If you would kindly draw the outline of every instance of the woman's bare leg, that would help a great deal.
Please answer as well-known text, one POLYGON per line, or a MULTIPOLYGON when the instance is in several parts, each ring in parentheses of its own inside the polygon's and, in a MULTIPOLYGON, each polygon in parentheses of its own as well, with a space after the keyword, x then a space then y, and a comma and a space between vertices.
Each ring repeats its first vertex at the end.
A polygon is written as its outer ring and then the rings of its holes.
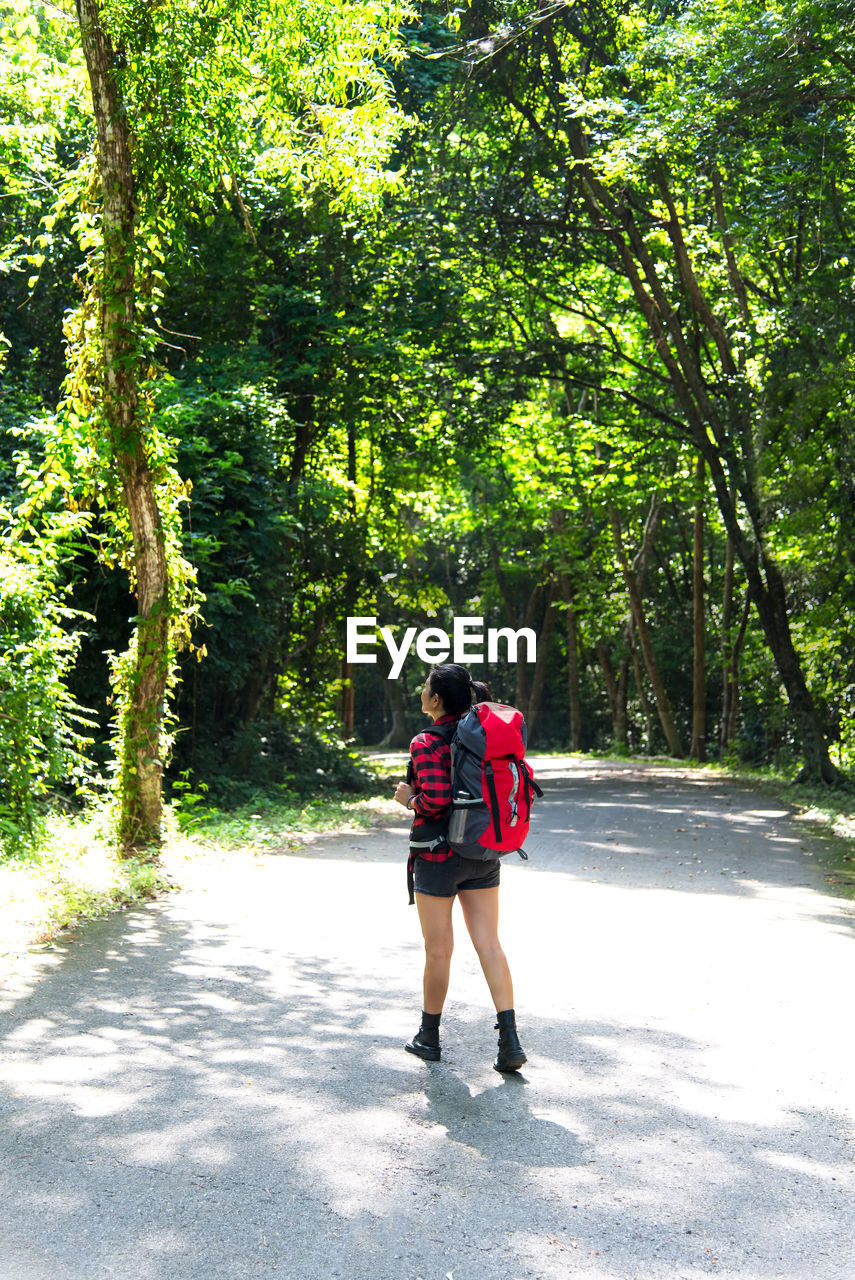
POLYGON ((498 938, 499 896, 499 887, 487 889, 462 890, 458 893, 466 926, 484 972, 497 1012, 514 1008, 513 985, 508 963, 498 938))
POLYGON ((423 1008, 426 1013, 441 1015, 443 1009, 449 983, 451 958, 453 950, 453 930, 452 919, 453 897, 446 898, 416 893, 415 898, 425 946, 425 956, 423 1008))

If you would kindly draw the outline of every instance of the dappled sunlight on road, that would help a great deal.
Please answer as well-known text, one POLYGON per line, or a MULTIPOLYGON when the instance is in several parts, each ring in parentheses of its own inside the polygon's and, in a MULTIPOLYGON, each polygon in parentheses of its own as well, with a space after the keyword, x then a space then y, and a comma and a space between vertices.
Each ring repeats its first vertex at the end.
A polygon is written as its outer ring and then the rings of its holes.
POLYGON ((280 854, 214 862, 182 895, 98 924, 39 960, 6 1005, 0 1068, 5 1083, 3 1215, 9 1280, 86 1279, 120 1273, 132 1280, 236 1279, 278 1273, 295 1280, 414 1280, 453 1273, 460 1280, 691 1278, 713 1271, 732 1277, 835 1277, 834 1260, 855 1248, 851 1153, 853 1032, 841 1009, 839 979, 855 961, 852 907, 828 894, 784 816, 756 813, 756 800, 722 794, 699 805, 696 791, 656 780, 648 805, 636 779, 626 806, 616 778, 548 794, 527 863, 505 859, 502 932, 514 973, 521 1030, 530 1061, 516 1078, 491 1071, 496 1036, 486 990, 460 924, 441 1064, 424 1064, 401 1051, 416 1026, 422 957, 415 912, 405 905, 402 846, 397 834, 358 833, 315 846, 315 856, 280 854))

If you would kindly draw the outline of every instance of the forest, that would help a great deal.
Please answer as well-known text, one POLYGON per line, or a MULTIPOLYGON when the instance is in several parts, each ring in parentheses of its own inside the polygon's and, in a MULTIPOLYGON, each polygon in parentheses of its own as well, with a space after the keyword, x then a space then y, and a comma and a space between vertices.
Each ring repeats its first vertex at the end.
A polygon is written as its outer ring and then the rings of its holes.
POLYGON ((3 0, 0 36, 0 847, 9 854, 33 837, 41 813, 106 788, 115 799, 117 843, 129 852, 159 843, 164 801, 183 785, 226 807, 266 792, 335 793, 365 785, 355 747, 405 748, 422 721, 417 695, 427 669, 413 648, 393 677, 390 649, 379 641, 374 664, 347 662, 347 619, 374 618, 397 638, 471 618, 488 628, 536 633, 536 662, 524 644, 471 666, 497 698, 522 708, 534 749, 655 755, 780 768, 824 785, 845 784, 855 756, 855 20, 849 0, 477 0, 461 5, 380 0, 62 0, 3 0))

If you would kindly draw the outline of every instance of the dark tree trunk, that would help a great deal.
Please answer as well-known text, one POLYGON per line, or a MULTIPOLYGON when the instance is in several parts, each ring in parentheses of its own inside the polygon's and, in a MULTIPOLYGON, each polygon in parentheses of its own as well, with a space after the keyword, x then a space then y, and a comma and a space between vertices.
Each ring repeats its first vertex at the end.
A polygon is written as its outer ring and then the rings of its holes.
POLYGON ((555 616, 554 601, 556 593, 556 584, 552 582, 548 591, 543 625, 537 647, 537 657, 528 705, 528 713, 526 717, 527 739, 529 746, 533 740, 540 713, 545 685, 548 660, 554 628, 555 616))
POLYGON ((245 682, 240 691, 237 702, 237 718, 241 727, 246 728, 259 716, 266 695, 269 691, 272 678, 267 670, 267 664, 262 660, 257 670, 245 682))
POLYGON ((645 750, 648 755, 653 754, 654 734, 654 718, 653 711, 646 693, 642 668, 634 638, 633 627, 631 621, 627 628, 627 642, 631 651, 634 676, 644 719, 645 729, 645 750))
POLYGON ((627 718, 628 660, 626 654, 621 660, 617 675, 606 645, 600 645, 596 651, 603 673, 606 690, 610 706, 612 719, 613 743, 615 751, 620 754, 624 754, 628 751, 627 718))
POLYGON ((629 748, 628 732, 629 728, 628 715, 628 702, 630 655, 626 653, 621 656, 618 668, 618 674, 616 688, 616 699, 614 723, 615 741, 619 751, 628 754, 629 748))
MULTIPOLYGON (((767 553, 761 540, 755 540, 745 533, 740 525, 735 504, 731 501, 725 472, 720 458, 707 439, 698 439, 699 447, 709 465, 724 522, 746 574, 749 594, 754 603, 765 636, 788 696, 789 702, 799 733, 802 753, 805 762, 802 777, 833 783, 839 781, 840 774, 831 761, 821 723, 806 683, 800 660, 792 640, 785 586, 780 569, 767 553)), ((756 531, 759 523, 759 516, 754 522, 756 531)))
POLYGON ((731 633, 734 593, 734 576, 735 558, 732 538, 728 535, 726 540, 721 632, 722 652, 722 710, 719 741, 722 754, 727 750, 731 740, 732 707, 736 697, 736 693, 732 680, 733 641, 731 633))
POLYGON ((411 735, 407 722, 407 697, 403 678, 393 679, 389 677, 392 667, 392 660, 385 646, 381 645, 378 650, 377 667, 384 677, 384 696, 392 717, 392 725, 378 745, 382 747, 393 749, 407 748, 411 740, 411 735))
POLYGON ((697 459, 697 490, 693 532, 693 706, 691 756, 701 762, 706 760, 706 681, 705 658, 705 597, 704 574, 704 487, 705 469, 703 457, 697 459))
POLYGON ((407 710, 405 693, 400 680, 386 679, 385 684, 385 693, 392 716, 392 726, 378 745, 382 747, 398 749, 408 748, 411 738, 407 725, 407 710))
POLYGON ((742 615, 736 637, 733 643, 730 659, 730 666, 728 676, 730 695, 728 706, 727 739, 728 743, 732 742, 735 737, 738 723, 739 701, 739 658, 747 627, 750 614, 750 595, 746 594, 742 615))
MULTIPOLYGON (((503 571, 498 546, 492 538, 489 545, 495 578, 503 601, 506 625, 515 630, 519 625, 516 609, 503 571)), ((525 717, 528 726, 531 694, 531 688, 526 659, 527 655, 525 645, 520 645, 518 652, 516 671, 516 683, 515 704, 525 717)), ((530 594, 521 626, 533 628, 543 591, 543 586, 537 583, 530 594)))
POLYGON ((354 732, 354 719, 355 705, 353 681, 353 669, 351 664, 344 661, 342 665, 342 733, 346 739, 352 737, 354 732))
MULTIPOLYGON (((610 508, 610 515, 616 551, 623 574, 640 648, 652 689, 661 725, 671 754, 681 759, 684 753, 682 744, 655 654, 638 584, 641 570, 637 574, 627 561, 623 545, 621 525, 616 508, 610 508)), ((656 500, 653 499, 645 528, 645 536, 641 547, 650 548, 655 527, 656 500)), ((646 561, 646 554, 642 562, 646 561)))
MULTIPOLYGON (((531 702, 532 688, 529 676, 526 645, 519 645, 516 669, 516 698, 515 705, 522 711, 528 725, 531 718, 531 702)), ((536 585, 531 592, 522 625, 533 630, 543 592, 542 585, 536 585)), ((510 617, 509 626, 516 627, 515 621, 510 617)), ((539 642, 538 647, 538 659, 541 646, 539 642)))
POLYGON ((567 635, 568 674, 570 737, 570 750, 576 752, 582 751, 582 717, 579 672, 579 637, 578 616, 573 604, 573 594, 568 574, 563 574, 562 581, 565 599, 568 605, 566 612, 567 635))

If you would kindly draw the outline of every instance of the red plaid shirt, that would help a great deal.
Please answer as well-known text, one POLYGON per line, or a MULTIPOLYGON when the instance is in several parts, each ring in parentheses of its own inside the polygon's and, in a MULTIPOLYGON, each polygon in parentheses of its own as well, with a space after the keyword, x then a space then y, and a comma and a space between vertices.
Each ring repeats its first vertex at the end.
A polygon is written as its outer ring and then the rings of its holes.
MULTIPOLYGON (((428 821, 442 816, 451 804, 451 758, 449 744, 435 734, 421 732, 413 738, 410 745, 410 753, 413 765, 413 783, 416 793, 409 806, 415 815, 412 830, 412 837, 417 840, 419 828, 428 821)), ((453 851, 443 842, 430 851, 420 851, 418 855, 430 861, 443 861, 452 856, 453 851)), ((446 715, 436 720, 436 726, 455 722, 459 717, 446 715)))

